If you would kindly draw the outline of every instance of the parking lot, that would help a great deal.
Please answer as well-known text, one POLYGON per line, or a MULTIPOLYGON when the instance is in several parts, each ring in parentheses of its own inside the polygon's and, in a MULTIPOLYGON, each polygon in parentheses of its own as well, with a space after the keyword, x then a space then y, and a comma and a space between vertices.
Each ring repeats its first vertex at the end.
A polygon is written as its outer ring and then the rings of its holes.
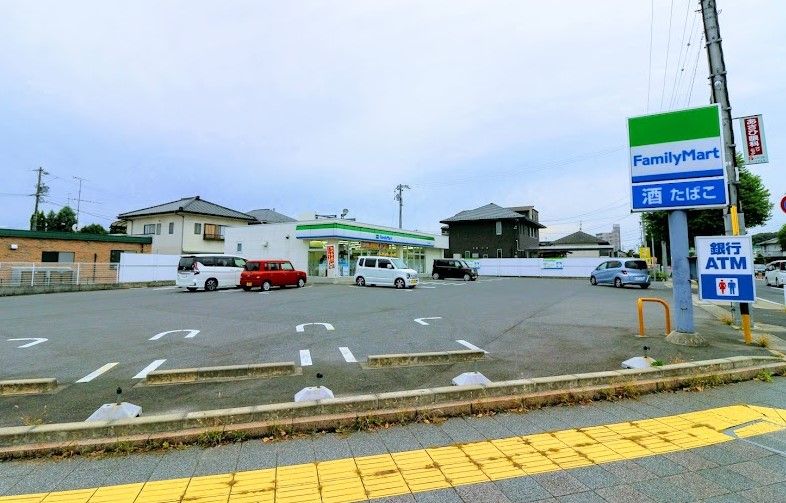
POLYGON ((636 299, 642 296, 671 297, 671 291, 655 284, 650 290, 590 286, 587 280, 483 278, 475 282, 423 280, 415 290, 318 284, 267 292, 232 290, 187 293, 171 287, 26 296, 0 298, 0 379, 56 377, 62 388, 50 395, 0 398, 0 425, 83 420, 103 403, 114 400, 116 387, 122 387, 124 399, 142 406, 145 414, 196 410, 289 401, 302 387, 321 384, 331 388, 337 396, 447 385, 461 372, 477 370, 493 380, 617 369, 623 359, 642 354, 642 345, 651 346, 650 355, 665 361, 692 360, 756 352, 767 354, 763 349, 743 346, 738 333, 696 308, 696 329, 711 341, 710 348, 689 348, 667 344, 663 337, 664 321, 659 306, 648 306, 646 317, 649 338, 637 338, 636 299), (300 375, 252 380, 160 386, 143 385, 147 371, 283 361, 293 361, 303 370, 300 375), (488 352, 482 361, 405 368, 369 369, 363 365, 367 355, 459 350, 478 348, 488 352))

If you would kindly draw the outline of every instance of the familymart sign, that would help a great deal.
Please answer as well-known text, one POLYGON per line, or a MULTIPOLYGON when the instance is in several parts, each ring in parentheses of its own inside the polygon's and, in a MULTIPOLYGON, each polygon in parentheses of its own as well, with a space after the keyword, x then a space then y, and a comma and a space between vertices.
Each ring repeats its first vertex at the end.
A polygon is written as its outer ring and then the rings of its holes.
POLYGON ((632 211, 646 211, 725 207, 727 203, 726 175, 720 114, 718 104, 703 107, 645 116, 635 117, 628 119, 632 205, 632 211))

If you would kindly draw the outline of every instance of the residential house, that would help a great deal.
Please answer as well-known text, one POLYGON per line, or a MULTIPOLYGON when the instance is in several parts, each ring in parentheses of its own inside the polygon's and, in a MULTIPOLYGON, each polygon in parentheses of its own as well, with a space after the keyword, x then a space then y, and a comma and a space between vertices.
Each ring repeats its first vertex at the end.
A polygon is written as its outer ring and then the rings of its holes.
POLYGON ((782 258, 786 255, 779 242, 778 237, 770 239, 753 246, 754 257, 763 256, 768 263, 769 261, 782 258))
POLYGON ((614 246, 607 241, 598 238, 582 231, 578 231, 551 242, 544 242, 540 244, 540 256, 547 258, 550 257, 607 257, 614 256, 614 246))
POLYGON ((134 253, 150 253, 152 241, 151 237, 104 234, 90 234, 78 232, 62 232, 34 231, 14 229, 0 229, 0 262, 51 263, 119 263, 121 252, 134 253))
POLYGON ((152 237, 152 253, 163 254, 204 253, 224 253, 224 230, 231 226, 244 226, 257 221, 254 216, 201 199, 199 195, 138 210, 130 211, 117 216, 127 223, 126 230, 127 235, 152 237))
POLYGON ((531 206, 507 208, 490 203, 474 209, 461 211, 452 217, 439 221, 447 225, 447 229, 443 228, 443 235, 449 235, 449 249, 445 254, 449 257, 460 256, 466 258, 498 258, 537 257, 539 242, 539 230, 546 227, 538 223, 538 212, 531 206))

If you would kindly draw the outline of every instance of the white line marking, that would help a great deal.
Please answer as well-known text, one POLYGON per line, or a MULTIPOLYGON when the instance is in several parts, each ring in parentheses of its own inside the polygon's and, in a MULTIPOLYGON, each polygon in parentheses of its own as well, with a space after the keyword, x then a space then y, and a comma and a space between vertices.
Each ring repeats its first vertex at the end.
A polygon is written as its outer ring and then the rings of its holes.
POLYGON ((264 295, 268 295, 271 293, 269 292, 259 292, 260 294, 264 295))
POLYGON ((415 322, 425 326, 429 326, 430 324, 423 320, 435 320, 442 319, 442 317, 438 316, 436 317, 427 317, 417 318, 412 321, 416 321, 415 322))
POLYGON ((76 383, 84 383, 92 381, 92 380, 111 369, 119 363, 117 362, 111 362, 113 363, 108 363, 99 368, 91 373, 76 381, 76 383))
POLYGON ((144 379, 147 375, 149 373, 155 370, 164 363, 167 359, 159 359, 161 360, 156 360, 143 369, 137 374, 132 379, 144 379))
POLYGON ((11 338, 6 341, 33 341, 19 346, 16 348, 26 348, 48 341, 48 338, 11 338))
POLYGON ((163 332, 155 335, 148 340, 156 340, 160 339, 166 335, 171 333, 182 332, 187 332, 189 333, 183 337, 186 338, 194 338, 201 331, 193 329, 180 329, 176 330, 172 330, 163 332))
POLYGON ((456 342, 466 347, 471 350, 477 350, 482 351, 488 355, 488 351, 482 349, 464 340, 456 340, 456 342))
POLYGON ((354 363, 358 361, 356 359, 348 347, 339 347, 339 350, 341 353, 346 362, 350 363, 354 363))
POLYGON ((434 286, 428 286, 418 285, 417 289, 418 288, 429 289, 436 289, 436 287, 434 286))
POLYGON ((780 306, 782 305, 782 303, 773 301, 759 297, 757 297, 757 300, 773 304, 780 306))
POLYGON ((311 354, 309 350, 301 350, 299 351, 301 366, 310 366, 312 365, 312 361, 311 354))
POLYGON ((326 330, 331 331, 335 330, 334 329, 333 325, 329 323, 305 323, 296 326, 296 332, 304 332, 304 327, 310 325, 319 325, 323 326, 326 330))

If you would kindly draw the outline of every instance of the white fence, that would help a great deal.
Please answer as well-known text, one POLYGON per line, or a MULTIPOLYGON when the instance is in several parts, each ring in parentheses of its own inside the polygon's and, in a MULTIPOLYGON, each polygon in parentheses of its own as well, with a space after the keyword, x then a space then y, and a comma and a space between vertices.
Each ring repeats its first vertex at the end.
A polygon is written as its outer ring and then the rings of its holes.
POLYGON ((0 267, 0 287, 28 287, 66 285, 112 284, 117 282, 118 278, 117 264, 105 263, 44 263, 22 262, 1 262, 0 267))
POLYGON ((122 283, 137 282, 164 281, 176 281, 177 267, 180 257, 179 255, 147 254, 121 253, 120 262, 118 268, 118 282, 122 283))
POLYGON ((554 259, 530 258, 495 258, 466 260, 477 265, 479 276, 510 276, 533 277, 584 277, 589 278, 590 273, 602 262, 610 259, 607 257, 599 257, 595 258, 576 258, 554 259))

